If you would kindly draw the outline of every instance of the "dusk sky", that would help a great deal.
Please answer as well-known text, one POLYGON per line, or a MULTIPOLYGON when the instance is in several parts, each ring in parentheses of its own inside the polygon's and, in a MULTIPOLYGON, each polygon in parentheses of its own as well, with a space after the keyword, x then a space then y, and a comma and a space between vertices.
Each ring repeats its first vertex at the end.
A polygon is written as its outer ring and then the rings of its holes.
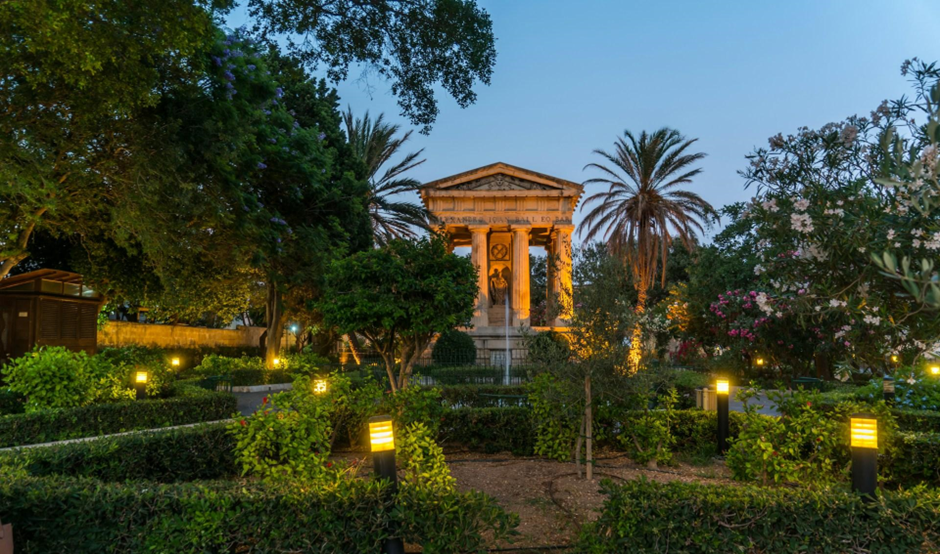
MULTIPOLYGON (((669 126, 698 139, 697 150, 709 154, 701 165, 704 171, 691 187, 716 207, 751 197, 737 171, 746 166, 745 156, 777 132, 792 133, 799 126, 818 127, 854 114, 866 115, 884 99, 895 99, 911 90, 898 68, 907 57, 940 61, 940 2, 923 0, 864 1, 808 0, 781 2, 664 2, 485 0, 478 2, 491 16, 496 37, 497 60, 491 86, 477 86, 478 102, 464 110, 440 90, 441 113, 429 137, 414 132, 411 149, 423 148, 427 162, 411 175, 424 182, 500 161, 579 182, 592 176, 582 168, 596 159, 591 150, 610 147, 625 128, 636 132, 669 126)), ((384 82, 372 79, 367 88, 354 68, 349 81, 338 86, 344 110, 348 103, 358 115, 367 110, 410 128, 384 82)), ((232 28, 247 22, 241 7, 228 19, 232 28)))

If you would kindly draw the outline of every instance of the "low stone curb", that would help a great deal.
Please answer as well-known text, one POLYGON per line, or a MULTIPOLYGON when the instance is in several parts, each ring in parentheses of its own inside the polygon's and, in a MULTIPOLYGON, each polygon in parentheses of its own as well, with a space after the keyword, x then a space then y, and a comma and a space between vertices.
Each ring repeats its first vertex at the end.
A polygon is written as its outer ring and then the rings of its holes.
POLYGON ((290 383, 283 383, 281 384, 258 385, 250 386, 232 386, 232 393, 248 393, 269 392, 291 390, 293 385, 290 383))

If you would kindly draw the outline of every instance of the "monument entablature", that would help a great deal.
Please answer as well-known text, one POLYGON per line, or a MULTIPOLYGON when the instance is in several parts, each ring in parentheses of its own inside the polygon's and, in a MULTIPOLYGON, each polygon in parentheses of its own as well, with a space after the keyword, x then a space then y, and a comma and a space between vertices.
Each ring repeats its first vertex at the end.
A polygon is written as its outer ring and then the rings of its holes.
MULTIPOLYGON (((420 190, 421 199, 431 216, 432 224, 448 235, 451 246, 470 246, 471 258, 479 273, 479 291, 473 321, 475 334, 497 333, 497 328, 530 326, 529 246, 545 247, 549 261, 549 283, 547 294, 551 302, 563 290, 571 290, 571 237, 574 229, 573 214, 584 188, 580 184, 503 163, 496 163, 425 184, 420 190)), ((567 314, 563 313, 548 326, 559 327, 567 325, 567 314)))

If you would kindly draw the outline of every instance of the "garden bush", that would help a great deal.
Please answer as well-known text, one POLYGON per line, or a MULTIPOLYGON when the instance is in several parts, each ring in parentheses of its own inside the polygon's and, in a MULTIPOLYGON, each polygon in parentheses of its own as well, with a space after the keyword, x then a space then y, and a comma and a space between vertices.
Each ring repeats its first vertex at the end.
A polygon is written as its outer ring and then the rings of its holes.
POLYGON ((15 527, 17 552, 36 554, 55 552, 82 554, 143 552, 258 553, 307 552, 379 552, 391 522, 398 527, 405 542, 422 545, 426 554, 481 550, 485 536, 504 537, 511 533, 517 519, 501 510, 493 500, 479 493, 432 493, 403 486, 397 498, 388 495, 380 482, 361 480, 342 481, 327 487, 217 482, 162 484, 135 482, 108 484, 96 480, 56 477, 6 479, 0 485, 0 514, 15 527))
POLYGON ((532 455, 534 451, 534 432, 531 409, 520 407, 506 407, 504 408, 461 408, 446 411, 443 416, 438 436, 442 444, 449 446, 461 446, 470 450, 490 453, 507 451, 517 455, 532 455))
POLYGON ((476 346, 472 338, 469 334, 455 329, 451 329, 440 334, 432 350, 432 359, 435 364, 440 365, 469 365, 476 363, 477 351, 476 346))
POLYGON ((181 382, 173 387, 173 392, 178 395, 170 398, 90 405, 76 408, 67 408, 4 416, 0 417, 0 447, 17 446, 138 430, 226 419, 236 412, 237 400, 233 395, 204 390, 181 382))
POLYGON ((594 553, 648 553, 722 554, 730 552, 818 552, 922 553, 935 552, 940 541, 940 492, 924 489, 882 494, 872 505, 866 505, 859 496, 842 489, 806 489, 734 487, 673 482, 662 484, 641 479, 616 486, 606 481, 602 487, 609 496, 598 520, 582 529, 578 551, 594 553))
POLYGON ((528 362, 537 365, 551 365, 568 360, 571 356, 571 346, 568 341, 562 334, 551 331, 542 331, 526 338, 526 346, 528 350, 528 362))
POLYGON ((454 407, 467 407, 474 408, 497 407, 508 405, 517 405, 527 403, 527 391, 525 385, 457 385, 438 387, 441 392, 441 399, 448 405, 454 407), (522 397, 520 398, 495 398, 497 396, 522 397))
POLYGON ((23 395, 8 389, 0 389, 0 416, 14 414, 23 413, 25 410, 25 398, 23 395))
POLYGON ((131 366, 115 364, 103 357, 90 356, 83 351, 73 352, 64 347, 37 347, 26 354, 9 362, 3 369, 3 375, 8 384, 9 390, 25 398, 24 409, 28 413, 54 408, 72 408, 102 402, 133 398, 134 393, 131 387, 131 366))
POLYGON ((903 432, 898 434, 895 447, 889 455, 881 457, 879 461, 881 465, 880 472, 888 484, 895 486, 913 487, 922 484, 940 487, 940 434, 934 433, 917 433, 903 432))
POLYGON ((15 450, 0 453, 0 466, 21 468, 31 476, 48 476, 52 475, 94 478, 103 481, 148 480, 160 482, 179 482, 230 477, 238 473, 234 455, 234 441, 222 423, 212 423, 193 427, 102 438, 97 440, 15 450))

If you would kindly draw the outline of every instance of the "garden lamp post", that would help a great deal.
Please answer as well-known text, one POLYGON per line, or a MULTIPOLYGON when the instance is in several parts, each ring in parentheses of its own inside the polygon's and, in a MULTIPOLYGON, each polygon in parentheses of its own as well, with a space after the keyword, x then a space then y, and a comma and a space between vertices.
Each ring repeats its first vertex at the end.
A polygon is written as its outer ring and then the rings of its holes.
MULTIPOLYGON (((390 415, 370 417, 369 422, 370 442, 375 476, 380 479, 385 479, 390 482, 389 493, 393 495, 397 489, 397 476, 393 425, 390 415)), ((395 529, 390 529, 390 537, 384 542, 383 553, 388 554, 404 554, 403 542, 400 538, 394 537, 395 529)))
POLYGON ((877 484, 877 469, 878 437, 877 420, 872 414, 856 414, 850 417, 850 440, 852 464, 852 489, 861 494, 866 501, 873 500, 877 484))
POLYGON ((146 388, 149 378, 148 372, 144 371, 136 371, 134 375, 134 383, 133 383, 136 395, 136 399, 139 400, 143 399, 147 397, 146 388))
POLYGON ((895 396, 895 379, 889 375, 885 375, 883 379, 883 395, 884 401, 888 404, 893 404, 895 396))
POLYGON ((729 381, 725 379, 719 379, 716 383, 716 398, 718 427, 717 434, 717 447, 719 455, 723 455, 727 449, 727 441, 729 434, 729 396, 730 390, 729 381))

